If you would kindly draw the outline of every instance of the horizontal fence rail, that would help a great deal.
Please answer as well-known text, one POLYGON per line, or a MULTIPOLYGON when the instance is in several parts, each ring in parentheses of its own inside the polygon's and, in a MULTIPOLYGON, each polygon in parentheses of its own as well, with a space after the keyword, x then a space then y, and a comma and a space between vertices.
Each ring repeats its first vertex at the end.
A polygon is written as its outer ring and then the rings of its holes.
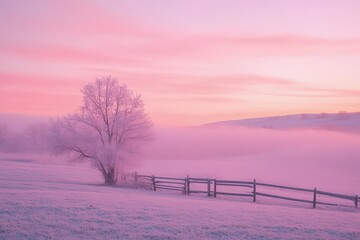
POLYGON ((299 191, 308 192, 312 192, 315 190, 311 189, 307 189, 301 188, 291 187, 278 185, 270 184, 261 183, 257 183, 257 185, 262 186, 270 187, 279 188, 285 189, 299 191))
POLYGON ((151 176, 151 177, 153 181, 153 190, 155 191, 158 189, 169 190, 174 191, 178 191, 183 193, 184 194, 185 194, 186 186, 186 181, 184 177, 184 179, 180 178, 165 177, 161 177, 151 176))
POLYGON ((268 197, 281 199, 286 200, 301 202, 308 203, 313 203, 313 201, 300 199, 288 197, 281 196, 270 194, 263 193, 257 192, 256 194, 260 196, 263 196, 268 197))
POLYGON ((325 195, 333 197, 345 199, 350 200, 355 200, 354 197, 354 196, 340 194, 332 193, 321 191, 318 190, 317 193, 323 195, 325 195))
POLYGON ((222 180, 206 178, 191 178, 188 176, 184 178, 165 177, 149 175, 140 175, 136 173, 124 175, 124 180, 129 181, 137 186, 144 187, 156 191, 159 189, 164 190, 177 191, 187 195, 193 194, 207 194, 208 197, 217 197, 217 195, 223 195, 245 197, 251 197, 254 203, 256 201, 258 196, 268 198, 273 198, 290 201, 306 203, 312 204, 313 209, 318 205, 335 206, 350 207, 352 206, 342 204, 325 202, 317 200, 319 196, 325 196, 328 198, 340 199, 344 200, 351 201, 357 209, 359 205, 359 195, 350 195, 334 193, 317 190, 317 188, 311 189, 264 183, 253 181, 222 180), (288 190, 306 193, 310 193, 312 195, 311 199, 298 198, 280 195, 273 193, 267 193, 259 190, 259 188, 263 189, 273 189, 288 190), (219 187, 224 188, 231 188, 231 191, 219 190, 219 187))

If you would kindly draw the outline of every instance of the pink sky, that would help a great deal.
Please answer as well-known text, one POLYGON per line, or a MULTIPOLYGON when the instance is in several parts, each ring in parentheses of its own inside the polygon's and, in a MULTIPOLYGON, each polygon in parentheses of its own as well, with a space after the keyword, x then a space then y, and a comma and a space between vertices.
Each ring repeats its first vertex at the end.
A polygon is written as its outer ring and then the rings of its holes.
POLYGON ((71 112, 81 103, 80 88, 84 83, 108 74, 118 76, 123 83, 142 95, 148 112, 157 125, 192 125, 220 120, 304 112, 315 112, 360 111, 360 95, 360 5, 359 1, 219 1, 151 1, 88 1, 2 0, 0 7, 0 112, 36 115, 59 115, 71 112))

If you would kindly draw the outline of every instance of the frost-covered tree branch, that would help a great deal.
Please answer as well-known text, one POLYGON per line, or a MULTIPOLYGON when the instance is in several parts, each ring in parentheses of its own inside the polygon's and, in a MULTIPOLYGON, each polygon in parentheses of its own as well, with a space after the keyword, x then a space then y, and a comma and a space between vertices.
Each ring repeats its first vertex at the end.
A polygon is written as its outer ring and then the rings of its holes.
POLYGON ((151 139, 152 122, 144 110, 144 106, 142 101, 140 95, 136 95, 124 85, 120 85, 116 78, 110 76, 104 78, 96 79, 96 81, 85 85, 81 91, 83 95, 83 102, 78 111, 61 118, 52 121, 51 126, 52 140, 53 151, 58 154, 69 154, 74 161, 87 161, 91 162, 93 166, 100 170, 104 178, 106 184, 112 185, 117 182, 118 175, 127 157, 137 151, 137 150, 142 143, 151 139))

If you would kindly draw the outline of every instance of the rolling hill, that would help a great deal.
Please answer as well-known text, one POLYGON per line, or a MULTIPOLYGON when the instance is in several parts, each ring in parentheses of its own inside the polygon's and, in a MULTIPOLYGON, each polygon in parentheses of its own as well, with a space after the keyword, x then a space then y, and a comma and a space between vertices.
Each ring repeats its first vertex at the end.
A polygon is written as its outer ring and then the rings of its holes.
POLYGON ((255 118, 236 120, 232 120, 215 122, 202 125, 201 126, 211 127, 222 126, 238 126, 254 128, 281 129, 297 129, 301 128, 320 129, 332 130, 345 131, 351 131, 360 132, 360 112, 349 113, 345 112, 340 112, 338 113, 331 113, 309 114, 306 113, 300 114, 277 116, 264 117, 260 118, 255 118))

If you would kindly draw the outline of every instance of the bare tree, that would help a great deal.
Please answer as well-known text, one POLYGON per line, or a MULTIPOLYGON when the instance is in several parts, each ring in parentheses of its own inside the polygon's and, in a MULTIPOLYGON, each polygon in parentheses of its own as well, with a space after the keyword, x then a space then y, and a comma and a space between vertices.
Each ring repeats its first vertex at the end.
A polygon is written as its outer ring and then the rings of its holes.
POLYGON ((151 138, 152 123, 145 111, 140 95, 136 95, 124 85, 120 85, 116 78, 110 76, 98 79, 94 82, 85 85, 81 91, 83 95, 83 103, 79 110, 74 113, 52 121, 51 128, 52 135, 51 139, 53 148, 57 154, 68 154, 76 161, 89 161, 95 168, 99 170, 104 178, 106 184, 112 185, 117 183, 119 174, 123 169, 130 155, 138 152, 141 143, 151 138))

